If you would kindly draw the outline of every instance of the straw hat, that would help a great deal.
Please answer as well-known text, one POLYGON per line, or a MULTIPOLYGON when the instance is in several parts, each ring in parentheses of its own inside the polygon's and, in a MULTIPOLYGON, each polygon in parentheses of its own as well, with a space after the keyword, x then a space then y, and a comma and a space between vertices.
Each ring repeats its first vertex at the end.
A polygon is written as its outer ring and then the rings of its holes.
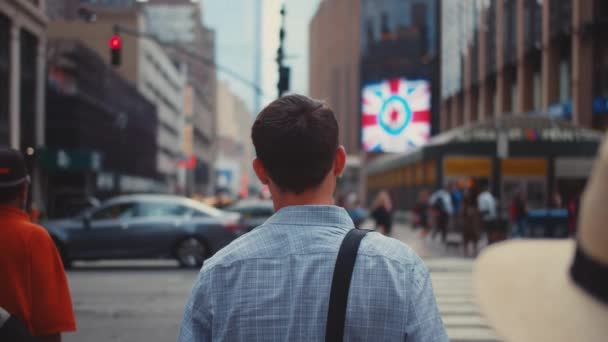
POLYGON ((521 240, 501 243, 486 249, 476 261, 473 278, 475 294, 479 305, 489 324, 507 341, 519 342, 570 341, 608 341, 608 140, 602 147, 581 202, 579 229, 577 240, 521 240))

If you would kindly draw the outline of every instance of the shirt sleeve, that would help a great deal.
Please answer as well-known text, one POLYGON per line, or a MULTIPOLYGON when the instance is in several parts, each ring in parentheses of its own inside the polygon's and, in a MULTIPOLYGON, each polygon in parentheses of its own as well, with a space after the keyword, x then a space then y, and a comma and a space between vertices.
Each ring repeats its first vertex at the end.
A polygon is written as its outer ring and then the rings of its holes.
POLYGON ((212 321, 210 310, 208 310, 207 298, 208 294, 205 291, 205 269, 203 268, 194 287, 186 305, 185 311, 180 330, 178 340, 178 342, 208 342, 212 341, 211 321, 212 321))
POLYGON ((76 326, 68 283, 61 259, 53 241, 44 229, 38 228, 32 235, 29 246, 30 269, 31 313, 32 333, 36 336, 43 336, 76 330, 76 326))
POLYGON ((411 292, 407 317, 405 341, 410 342, 449 342, 449 340, 442 321, 433 291, 431 278, 428 270, 420 259, 414 267, 413 274, 413 282, 410 288, 411 292))
POLYGON ((480 212, 484 212, 486 209, 485 201, 484 200, 483 195, 479 195, 478 199, 477 200, 478 208, 480 212))

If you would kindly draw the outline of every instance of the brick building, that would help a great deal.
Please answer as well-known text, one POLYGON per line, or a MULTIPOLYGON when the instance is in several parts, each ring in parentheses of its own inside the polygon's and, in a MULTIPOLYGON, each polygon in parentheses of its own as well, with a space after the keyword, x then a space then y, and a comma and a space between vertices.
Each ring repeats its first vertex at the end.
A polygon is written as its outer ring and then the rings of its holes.
POLYGON ((309 57, 309 93, 312 97, 325 100, 334 110, 341 129, 340 142, 346 147, 348 154, 359 154, 359 133, 360 127, 359 118, 359 75, 361 55, 360 50, 360 28, 361 0, 323 0, 320 4, 318 9, 310 24, 309 57))
POLYGON ((492 0, 488 1, 442 1, 442 82, 440 119, 442 131, 477 121, 518 113, 545 113, 550 116, 561 117, 583 127, 602 129, 608 128, 608 66, 606 60, 608 49, 602 34, 606 26, 608 2, 600 0, 492 0))

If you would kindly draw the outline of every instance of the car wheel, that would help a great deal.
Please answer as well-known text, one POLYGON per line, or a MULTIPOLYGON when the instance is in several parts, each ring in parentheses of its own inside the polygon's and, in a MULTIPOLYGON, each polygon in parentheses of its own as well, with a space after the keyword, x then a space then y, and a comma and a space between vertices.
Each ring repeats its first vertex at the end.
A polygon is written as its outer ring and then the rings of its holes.
POLYGON ((207 255, 207 249, 204 243, 193 237, 190 237, 179 242, 176 248, 175 254, 180 266, 188 268, 196 268, 201 266, 203 262, 207 255))

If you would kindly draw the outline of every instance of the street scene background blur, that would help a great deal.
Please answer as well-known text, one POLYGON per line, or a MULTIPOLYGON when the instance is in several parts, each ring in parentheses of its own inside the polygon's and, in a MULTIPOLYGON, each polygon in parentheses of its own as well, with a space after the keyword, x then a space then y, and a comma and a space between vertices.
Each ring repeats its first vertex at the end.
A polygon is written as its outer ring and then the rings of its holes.
POLYGON ((394 217, 395 225, 383 231, 411 245, 430 265, 447 331, 454 341, 496 341, 496 337, 480 317, 470 294, 471 257, 486 244, 518 236, 564 238, 575 234, 580 195, 588 179, 595 154, 608 125, 608 45, 603 34, 608 26, 608 3, 603 0, 59 0, 1 0, 0 5, 0 144, 23 151, 31 174, 32 185, 28 211, 51 232, 66 264, 85 259, 69 275, 80 331, 67 338, 76 341, 166 340, 176 336, 182 308, 195 274, 162 261, 90 261, 107 258, 175 257, 182 266, 195 266, 237 236, 257 226, 273 213, 267 191, 257 180, 250 165, 255 156, 249 133, 254 119, 263 106, 282 94, 299 93, 325 100, 334 110, 340 126, 340 141, 348 152, 347 168, 340 179, 336 198, 363 227, 378 228, 377 209, 382 206, 394 217), (231 235, 206 244, 182 239, 163 247, 168 253, 129 254, 80 246, 75 234, 52 233, 95 226, 97 219, 122 223, 145 213, 154 218, 210 216, 231 235), (147 201, 162 201, 162 195, 177 195, 195 202, 171 202, 174 207, 146 206, 147 201), (206 206, 228 210, 238 216, 222 216, 206 206), (106 207, 116 211, 104 217, 106 207))

